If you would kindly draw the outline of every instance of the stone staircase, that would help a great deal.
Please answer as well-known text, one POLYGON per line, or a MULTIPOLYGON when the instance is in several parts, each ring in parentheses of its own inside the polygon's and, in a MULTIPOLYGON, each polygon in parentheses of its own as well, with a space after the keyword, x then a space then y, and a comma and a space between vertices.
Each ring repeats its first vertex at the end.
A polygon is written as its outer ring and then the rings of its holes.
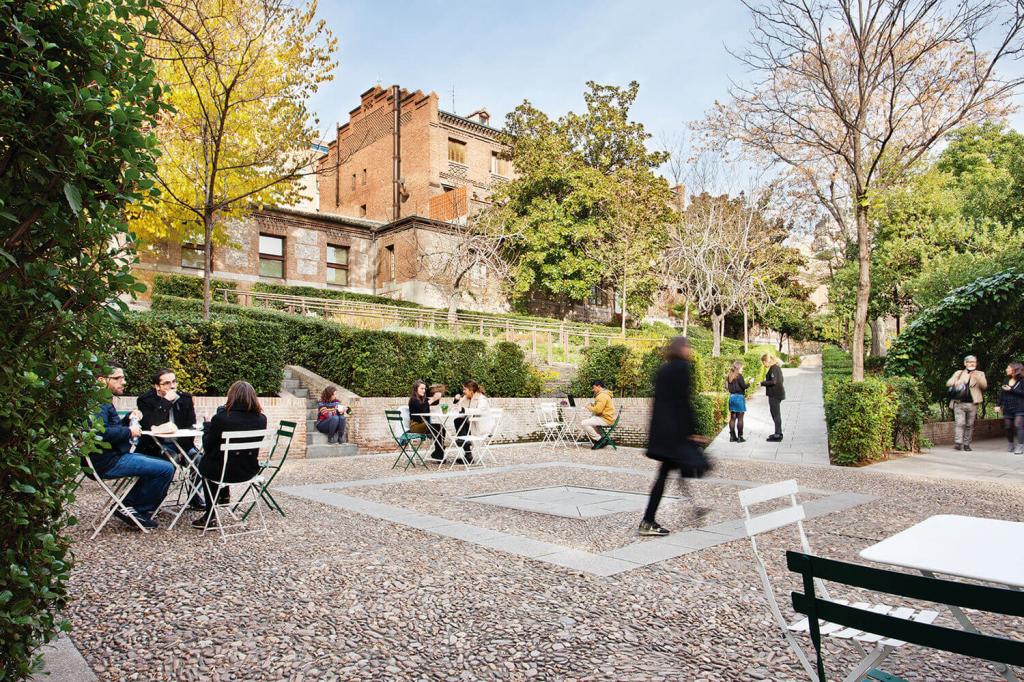
POLYGON ((307 385, 289 369, 285 368, 281 392, 306 400, 307 408, 306 418, 307 458, 338 457, 357 455, 359 451, 357 446, 352 443, 332 444, 327 442, 327 436, 317 431, 315 427, 317 412, 317 396, 312 394, 307 385))

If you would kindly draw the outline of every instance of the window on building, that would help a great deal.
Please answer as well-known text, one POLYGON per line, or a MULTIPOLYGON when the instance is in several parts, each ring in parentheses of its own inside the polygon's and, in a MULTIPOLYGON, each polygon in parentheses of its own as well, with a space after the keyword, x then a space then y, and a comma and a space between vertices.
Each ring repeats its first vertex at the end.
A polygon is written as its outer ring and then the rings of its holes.
POLYGON ((500 153, 492 150, 491 161, 491 172, 492 174, 504 177, 510 177, 510 164, 508 160, 501 158, 500 153))
POLYGON ((344 246, 328 245, 327 250, 326 263, 327 267, 326 278, 327 283, 342 286, 348 286, 348 280, 349 248, 344 246))
POLYGON ((395 247, 393 244, 386 246, 385 253, 386 257, 385 264, 386 269, 385 273, 390 281, 394 282, 396 279, 396 262, 395 247))
POLYGON ((205 257, 203 244, 195 243, 183 243, 181 246, 181 258, 180 263, 182 268, 198 269, 203 270, 205 257))
POLYGON ((364 187, 367 183, 367 169, 364 168, 362 171, 362 184, 364 187))
POLYGON ((259 239, 259 275, 265 277, 284 278, 285 270, 285 241, 284 237, 260 234, 259 239))
POLYGON ((466 143, 449 137, 448 142, 448 161, 466 165, 466 143))
POLYGON ((605 290, 598 285, 594 285, 587 302, 591 305, 596 306, 603 306, 607 305, 607 295, 605 290))
POLYGON ((351 190, 355 191, 356 187, 356 180, 357 176, 354 172, 351 177, 351 190))
POLYGON ((359 209, 360 213, 360 217, 364 217, 364 219, 367 215, 367 204, 362 204, 364 205, 360 205, 359 209))

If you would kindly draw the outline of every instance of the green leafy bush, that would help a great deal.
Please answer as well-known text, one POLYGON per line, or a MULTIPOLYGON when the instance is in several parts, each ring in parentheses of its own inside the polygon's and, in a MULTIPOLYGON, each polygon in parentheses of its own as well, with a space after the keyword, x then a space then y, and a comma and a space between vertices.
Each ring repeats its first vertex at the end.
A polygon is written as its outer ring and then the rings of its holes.
MULTIPOLYGON (((313 287, 289 285, 261 282, 255 282, 252 287, 252 291, 285 295, 337 300, 345 300, 412 308, 424 308, 421 304, 413 302, 385 297, 333 289, 324 289, 313 287)), ((260 305, 274 305, 264 303, 260 305)))
POLYGON ((879 379, 869 378, 855 383, 848 379, 840 379, 832 382, 825 396, 825 411, 828 428, 831 459, 834 464, 849 466, 878 460, 890 449, 897 407, 889 386, 879 379))
POLYGON ((575 395, 590 395, 593 381, 602 381, 615 395, 628 395, 624 391, 635 388, 632 386, 620 386, 619 381, 620 371, 632 352, 628 346, 614 344, 606 346, 592 346, 583 351, 584 360, 578 369, 576 377, 570 387, 570 392, 575 395))
POLYGON ((892 397, 896 404, 892 441, 894 447, 900 450, 918 452, 925 445, 922 441, 922 429, 925 418, 928 412, 928 402, 919 382, 911 377, 889 377, 884 379, 890 389, 892 397))
POLYGON ((176 373, 181 389, 197 395, 224 395, 235 380, 247 380, 260 395, 276 394, 280 388, 285 361, 283 328, 279 323, 235 317, 216 318, 205 322, 193 314, 185 317, 166 313, 140 313, 128 315, 115 337, 110 350, 111 357, 123 365, 128 379, 125 393, 137 395, 150 388, 149 379, 152 373, 163 367, 168 367, 176 373))
MULTIPOLYGON (((153 295, 165 295, 186 298, 196 298, 201 299, 203 295, 203 278, 189 275, 173 274, 169 275, 159 274, 154 277, 153 295)), ((211 278, 211 296, 223 302, 223 296, 216 293, 216 289, 236 289, 236 282, 211 278)), ((237 294, 228 293, 228 302, 237 303, 237 294)))
POLYGON ((76 522, 65 510, 72 500, 80 453, 96 453, 99 428, 82 430, 110 394, 97 383, 97 375, 106 372, 100 357, 112 319, 125 309, 118 296, 142 290, 129 273, 134 254, 124 243, 129 229, 124 221, 125 207, 153 193, 155 142, 151 135, 160 108, 152 65, 144 53, 141 29, 156 30, 143 0, 111 0, 101 3, 0 0, 0 220, 0 306, 5 320, 0 329, 0 444, 0 681, 24 679, 33 671, 39 646, 68 624, 59 615, 68 602, 67 585, 73 559, 65 529, 76 522))
MULTIPOLYGON (((539 394, 540 386, 537 376, 522 354, 511 349, 514 344, 500 343, 491 348, 480 340, 457 340, 394 332, 360 330, 316 317, 307 317, 270 309, 213 304, 211 310, 217 320, 236 318, 272 323, 281 331, 280 352, 285 364, 298 364, 360 395, 386 397, 407 395, 412 382, 417 379, 457 386, 467 379, 474 379, 483 384, 487 394, 502 397, 529 397, 539 394)), ((162 296, 153 298, 154 311, 169 312, 195 319, 201 305, 200 301, 162 296)))

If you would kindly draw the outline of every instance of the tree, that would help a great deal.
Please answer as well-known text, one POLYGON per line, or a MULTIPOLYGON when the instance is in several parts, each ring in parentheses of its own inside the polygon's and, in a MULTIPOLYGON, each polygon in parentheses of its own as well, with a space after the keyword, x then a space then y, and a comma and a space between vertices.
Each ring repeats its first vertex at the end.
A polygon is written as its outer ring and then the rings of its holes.
POLYGON ((472 217, 465 223, 448 223, 445 231, 416 237, 415 250, 418 254, 418 267, 430 286, 435 289, 446 302, 449 325, 454 326, 457 322, 458 305, 465 293, 474 296, 491 284, 505 288, 512 280, 512 270, 515 264, 506 255, 506 242, 516 236, 505 231, 503 225, 492 220, 492 214, 483 213, 472 217))
POLYGON ((65 528, 74 521, 65 513, 79 468, 79 454, 95 453, 102 426, 88 427, 102 400, 111 397, 98 383, 110 325, 126 307, 118 298, 138 289, 129 272, 133 256, 123 214, 126 205, 152 195, 155 140, 148 132, 155 123, 160 91, 137 29, 151 20, 146 0, 109 0, 103 3, 44 2, 40 0, 0 0, 0 198, 0 304, 6 321, 0 328, 0 352, 5 359, 0 376, 0 533, 0 680, 24 679, 31 671, 38 645, 53 638, 68 598, 66 588, 72 564, 65 528))
MULTIPOLYGON (((647 248, 623 244, 631 225, 644 225, 648 233, 666 230, 662 218, 670 200, 667 183, 652 172, 667 158, 663 152, 647 150, 648 135, 641 124, 629 120, 629 111, 639 90, 635 81, 625 88, 588 83, 584 96, 588 110, 582 114, 570 113, 554 121, 526 100, 508 115, 502 137, 518 177, 497 189, 493 196, 492 217, 517 237, 507 243, 506 254, 516 262, 511 290, 513 299, 523 300, 532 290, 578 302, 589 298, 596 288, 616 287, 623 271, 617 268, 618 256, 627 249, 642 263, 655 259, 657 239, 646 240, 647 248), (631 221, 617 224, 616 217, 631 221)), ((627 310, 643 311, 652 303, 653 287, 628 285, 631 275, 627 272, 627 310)))
POLYGON ((751 86, 734 86, 730 103, 718 103, 703 127, 713 139, 738 141, 744 148, 786 168, 792 184, 818 200, 845 233, 856 235, 858 274, 852 350, 854 381, 864 378, 864 342, 870 291, 871 222, 870 194, 874 189, 894 185, 950 130, 967 123, 1002 117, 1012 108, 1009 99, 1024 79, 996 77, 996 66, 1019 53, 1024 14, 1019 3, 978 2, 943 3, 938 0, 811 0, 801 3, 771 0, 761 3, 746 2, 754 22, 750 47, 739 59, 756 75, 751 86), (994 47, 986 53, 977 43, 994 34, 994 47))
POLYGON ((771 254, 774 246, 786 236, 784 226, 767 215, 768 192, 764 191, 732 198, 726 195, 715 196, 705 193, 693 196, 678 222, 670 231, 670 244, 664 256, 673 281, 686 281, 698 311, 710 317, 713 336, 712 356, 720 356, 725 317, 748 303, 765 300, 768 292, 766 281, 771 270, 771 254))
POLYGON ((209 317, 212 244, 225 241, 224 221, 264 204, 291 203, 301 197, 297 179, 312 171, 317 156, 309 152, 319 133, 306 104, 319 85, 332 79, 336 41, 322 22, 315 19, 316 1, 297 9, 285 0, 167 0, 159 5, 159 27, 147 40, 147 50, 156 62, 159 81, 167 87, 166 100, 174 109, 161 115, 157 129, 161 150, 157 173, 161 196, 134 215, 133 226, 144 239, 159 240, 170 238, 204 241, 204 319, 209 317))

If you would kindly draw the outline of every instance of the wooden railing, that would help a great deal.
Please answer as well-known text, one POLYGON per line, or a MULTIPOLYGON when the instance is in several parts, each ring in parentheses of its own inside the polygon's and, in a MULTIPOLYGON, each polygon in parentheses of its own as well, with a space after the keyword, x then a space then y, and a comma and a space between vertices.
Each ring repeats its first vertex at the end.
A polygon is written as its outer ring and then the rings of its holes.
POLYGON ((619 332, 598 330, 592 325, 562 321, 542 321, 471 312, 458 312, 452 320, 446 311, 437 309, 399 306, 351 300, 319 298, 262 292, 250 292, 216 288, 215 295, 227 301, 230 295, 236 295, 240 305, 275 309, 300 314, 314 314, 364 328, 404 328, 408 330, 450 335, 459 338, 478 338, 490 341, 504 340, 516 342, 537 359, 570 362, 578 361, 581 350, 593 344, 608 345, 614 343, 647 349, 664 344, 667 340, 661 336, 631 333, 624 337, 619 332))

